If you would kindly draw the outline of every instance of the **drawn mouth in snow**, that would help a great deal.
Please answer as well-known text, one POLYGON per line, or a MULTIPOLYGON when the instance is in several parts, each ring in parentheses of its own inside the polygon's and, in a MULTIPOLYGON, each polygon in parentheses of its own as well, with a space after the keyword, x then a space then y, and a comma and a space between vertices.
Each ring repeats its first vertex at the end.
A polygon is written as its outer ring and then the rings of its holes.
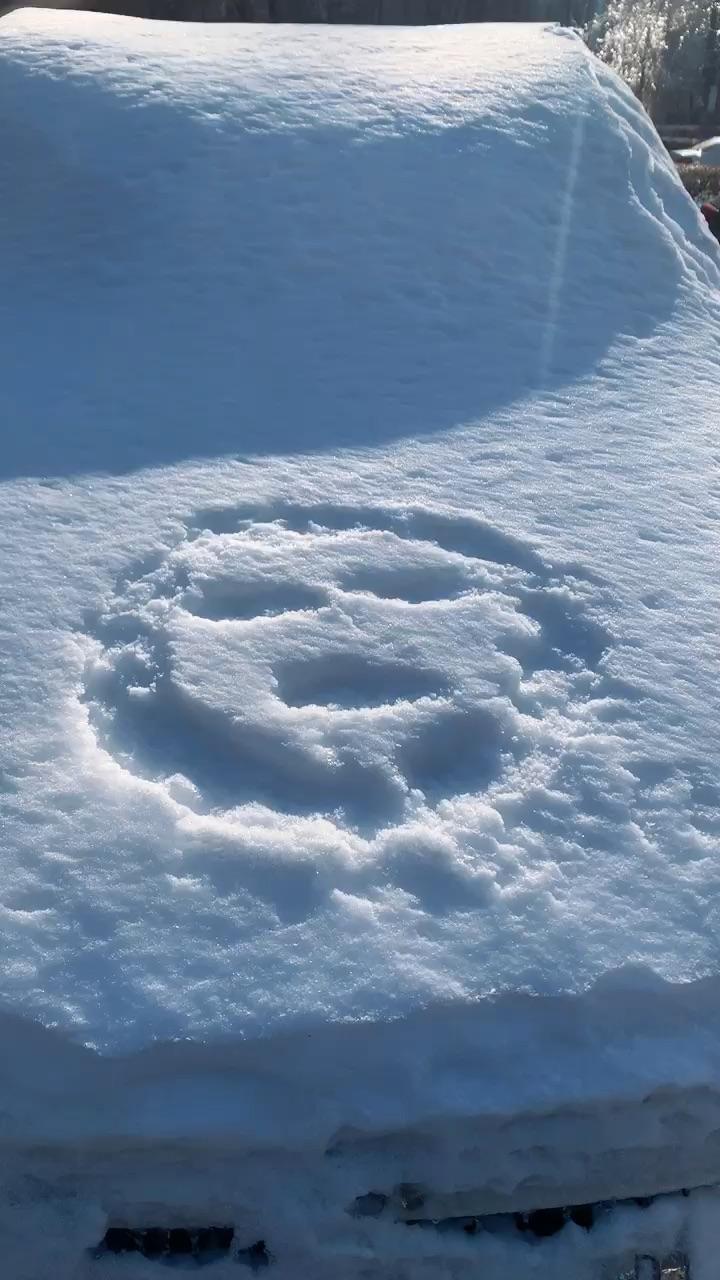
POLYGON ((534 757, 551 757, 590 696, 604 693, 599 665, 612 640, 596 615, 607 602, 599 586, 575 566, 551 566, 529 545, 479 520, 418 510, 270 504, 199 512, 188 526, 188 536, 160 564, 130 572, 89 625, 92 646, 84 696, 98 741, 132 772, 168 784, 198 813, 219 813, 253 804, 280 813, 322 817, 371 839, 381 829, 409 822, 422 806, 440 812, 444 802, 505 783, 534 757))

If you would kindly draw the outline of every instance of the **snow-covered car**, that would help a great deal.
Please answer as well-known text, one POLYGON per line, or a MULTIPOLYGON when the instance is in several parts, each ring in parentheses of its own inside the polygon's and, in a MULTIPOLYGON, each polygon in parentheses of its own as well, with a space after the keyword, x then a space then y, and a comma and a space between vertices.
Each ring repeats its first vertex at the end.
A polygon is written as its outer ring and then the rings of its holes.
POLYGON ((673 158, 682 163, 687 164, 693 163, 711 166, 720 166, 720 137, 713 137, 693 147, 680 149, 672 151, 673 158))
POLYGON ((720 1173, 720 682, 718 266, 699 218, 641 106, 571 33, 535 26, 377 29, 147 23, 110 16, 25 10, 0 23, 0 657, 0 941, 0 1271, 7 1280, 150 1280, 172 1261, 223 1278, 266 1267, 274 1280, 598 1279, 682 1255, 713 1276, 720 1173))

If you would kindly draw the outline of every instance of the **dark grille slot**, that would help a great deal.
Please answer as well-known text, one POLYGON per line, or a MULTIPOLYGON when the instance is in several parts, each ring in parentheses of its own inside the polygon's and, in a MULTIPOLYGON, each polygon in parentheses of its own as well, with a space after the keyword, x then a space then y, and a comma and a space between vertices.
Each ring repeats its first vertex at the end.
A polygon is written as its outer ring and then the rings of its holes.
MULTIPOLYGON (((234 1241, 234 1227, 211 1225, 197 1228, 179 1227, 154 1227, 133 1228, 122 1226, 112 1226, 108 1228, 102 1241, 95 1251, 96 1255, 139 1253, 148 1259, 191 1258, 199 1262, 210 1262, 229 1253, 234 1241)), ((258 1246, 254 1245, 248 1249, 239 1251, 238 1260, 244 1260, 243 1255, 250 1252, 258 1246)))
MULTIPOLYGON (((469 1236, 478 1236, 484 1233, 505 1235, 517 1233, 525 1237, 529 1244, 555 1236, 572 1224, 587 1232, 616 1208, 622 1206, 647 1210, 655 1203, 676 1195, 689 1196, 689 1189, 681 1188, 678 1192, 541 1208, 505 1213, 431 1217, 426 1210, 432 1206, 432 1196, 427 1190, 415 1185, 401 1184, 390 1192, 372 1191, 357 1197, 347 1210, 351 1215, 360 1218, 383 1218, 411 1228, 442 1233, 461 1232, 469 1236)), ((690 1267, 686 1254, 678 1253, 666 1257, 638 1256, 633 1272, 620 1276, 617 1280, 690 1280, 690 1267)))

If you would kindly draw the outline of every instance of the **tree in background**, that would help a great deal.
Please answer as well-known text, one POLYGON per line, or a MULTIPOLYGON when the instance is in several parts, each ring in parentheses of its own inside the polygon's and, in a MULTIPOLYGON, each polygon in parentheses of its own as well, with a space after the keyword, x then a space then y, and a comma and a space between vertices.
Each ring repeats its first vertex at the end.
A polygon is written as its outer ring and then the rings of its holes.
POLYGON ((698 104, 699 114, 711 118, 717 113, 720 84, 720 0, 609 0, 603 11, 588 24, 587 35, 591 48, 628 82, 649 111, 653 112, 660 98, 677 101, 683 94, 698 104))

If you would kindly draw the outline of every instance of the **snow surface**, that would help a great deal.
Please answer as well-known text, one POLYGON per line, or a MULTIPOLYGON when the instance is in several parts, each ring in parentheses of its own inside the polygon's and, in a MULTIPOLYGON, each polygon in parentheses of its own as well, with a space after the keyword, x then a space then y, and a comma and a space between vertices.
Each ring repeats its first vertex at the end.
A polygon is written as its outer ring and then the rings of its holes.
MULTIPOLYGON (((326 1204, 325 1246, 361 1258, 411 1249, 413 1280, 440 1265, 425 1233, 354 1221, 343 1211, 356 1195, 435 1173, 437 1192, 472 1191, 480 1212, 693 1186, 718 1180, 720 785, 718 318, 716 249, 638 104, 569 32, 524 26, 402 30, 176 26, 86 14, 23 11, 0 22, 0 420, 3 424, 0 544, 2 871, 3 1130, 11 1147, 190 1143, 197 1176, 202 1143, 275 1152, 231 1174, 236 1189, 266 1187, 264 1232, 307 1233, 313 1202, 326 1204), (350 1141, 345 1175, 323 1173, 325 1154, 350 1141)), ((83 1248, 117 1207, 145 1203, 130 1156, 122 1192, 91 1202, 75 1183, 83 1248)), ((482 1274, 513 1275, 503 1249, 482 1274)))

